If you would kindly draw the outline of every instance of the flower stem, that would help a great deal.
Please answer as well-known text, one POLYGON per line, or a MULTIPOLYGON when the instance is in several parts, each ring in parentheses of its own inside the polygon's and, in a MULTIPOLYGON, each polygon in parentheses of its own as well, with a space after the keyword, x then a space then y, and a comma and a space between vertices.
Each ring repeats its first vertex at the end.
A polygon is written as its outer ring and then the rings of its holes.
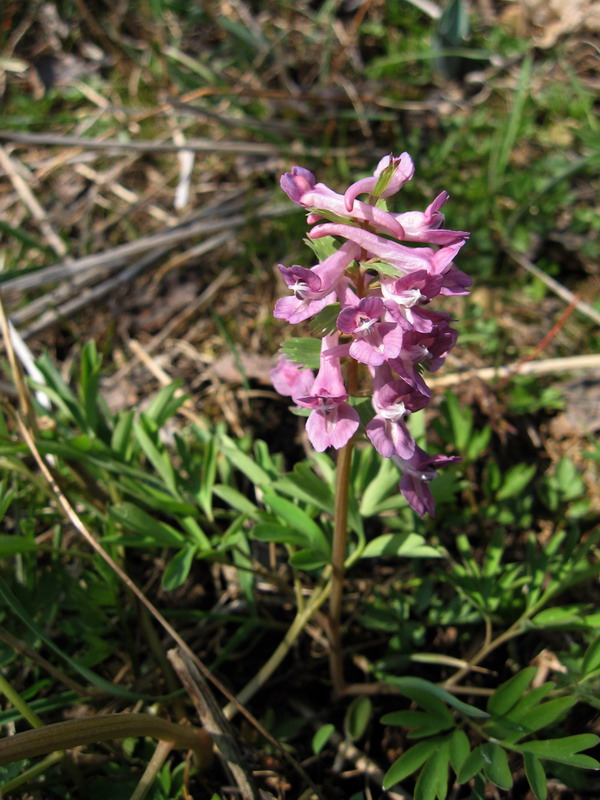
POLYGON ((347 546, 347 527, 349 482, 353 445, 352 440, 339 451, 337 465, 332 554, 332 580, 329 607, 330 669, 334 693, 337 697, 342 694, 345 686, 341 628, 341 616, 343 593, 344 572, 347 546))

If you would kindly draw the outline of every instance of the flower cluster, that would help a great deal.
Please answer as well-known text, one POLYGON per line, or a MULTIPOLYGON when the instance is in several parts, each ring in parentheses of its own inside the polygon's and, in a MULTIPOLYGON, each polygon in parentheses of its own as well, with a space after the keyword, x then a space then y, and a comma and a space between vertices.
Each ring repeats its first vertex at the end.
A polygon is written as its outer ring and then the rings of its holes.
POLYGON ((393 459, 403 473, 399 488, 417 514, 434 513, 434 502, 428 483, 436 474, 436 467, 458 459, 441 455, 430 456, 417 445, 406 425, 408 415, 425 407, 432 395, 421 374, 422 369, 437 370, 458 337, 449 314, 428 309, 434 297, 467 294, 471 279, 453 263, 469 233, 444 229, 441 209, 449 195, 442 191, 423 212, 390 213, 384 202, 414 176, 414 165, 407 152, 398 157, 386 156, 379 163, 373 176, 354 182, 342 196, 317 181, 311 171, 297 166, 281 177, 281 186, 292 201, 307 210, 310 240, 328 238, 331 253, 311 268, 278 265, 291 294, 277 301, 273 315, 294 324, 316 317, 325 320, 326 309, 334 313, 335 327, 323 326, 319 369, 317 375, 282 357, 270 376, 278 393, 291 396, 297 405, 311 410, 306 428, 311 443, 319 453, 331 446, 338 449, 346 445, 360 427, 359 412, 350 404, 342 371, 342 360, 363 364, 372 377, 373 418, 364 426, 366 434, 381 456, 393 459), (343 240, 336 249, 331 245, 343 240))

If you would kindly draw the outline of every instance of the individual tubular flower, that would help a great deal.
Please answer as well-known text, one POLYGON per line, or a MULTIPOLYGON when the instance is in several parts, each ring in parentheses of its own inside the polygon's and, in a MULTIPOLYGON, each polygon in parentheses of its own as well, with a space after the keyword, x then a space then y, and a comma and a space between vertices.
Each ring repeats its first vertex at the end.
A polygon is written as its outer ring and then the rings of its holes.
POLYGON ((308 217, 309 225, 321 219, 328 214, 345 218, 352 222, 369 224, 374 230, 400 238, 404 238, 404 229, 395 215, 368 203, 356 202, 348 208, 345 197, 336 193, 323 184, 317 182, 312 173, 299 167, 293 167, 291 172, 281 177, 281 187, 292 201, 311 212, 308 217))
POLYGON ((396 220, 401 223, 405 233, 403 238, 408 241, 426 242, 437 245, 448 245, 469 238, 468 232, 446 230, 441 228, 444 221, 444 216, 439 210, 445 203, 449 197, 448 193, 444 191, 437 196, 424 212, 413 211, 395 215, 396 220))
POLYGON ((357 196, 362 193, 372 194, 382 173, 391 164, 394 169, 393 174, 387 186, 379 197, 386 198, 396 194, 406 182, 412 179, 414 172, 414 164, 409 154, 405 152, 398 157, 386 156, 381 159, 376 168, 372 177, 362 179, 352 184, 345 193, 344 198, 345 206, 348 211, 353 210, 357 196))
POLYGON ((395 378, 389 365, 385 364, 374 370, 374 387, 372 404, 376 414, 366 426, 366 433, 373 445, 381 455, 387 458, 397 456, 403 459, 410 459, 414 452, 416 444, 406 426, 406 420, 410 413, 422 409, 427 403, 429 398, 413 388, 404 380, 395 378))
POLYGON ((311 409, 306 426, 307 435, 312 445, 319 453, 332 446, 338 450, 347 444, 358 428, 359 424, 359 416, 356 410, 348 404, 348 396, 343 381, 340 361, 339 357, 327 355, 327 351, 336 346, 338 339, 338 333, 322 337, 320 368, 310 392, 305 396, 295 398, 298 405, 311 409))
POLYGON ((282 356, 278 360, 277 365, 269 372, 271 381, 276 391, 283 396, 290 396, 294 399, 299 396, 304 396, 309 394, 315 379, 312 371, 301 367, 282 356))
POLYGON ((295 324, 308 319, 336 300, 335 291, 343 288, 345 270, 355 259, 361 250, 358 246, 348 242, 321 263, 310 269, 297 265, 287 268, 282 265, 278 267, 284 280, 294 295, 279 299, 275 305, 274 316, 295 324))
POLYGON ((407 460, 393 455, 392 459, 403 473, 400 483, 400 490, 412 508, 421 516, 428 512, 431 516, 435 516, 435 502, 429 484, 437 475, 436 467, 444 466, 461 460, 460 458, 441 455, 430 455, 417 446, 413 455, 407 460))
POLYGON ((379 366, 387 360, 398 356, 402 347, 402 330, 396 322, 384 322, 380 320, 385 308, 383 300, 377 297, 361 298, 355 306, 348 306, 341 311, 337 319, 337 328, 342 333, 353 335, 354 339, 350 345, 348 355, 362 363, 372 366, 379 366))

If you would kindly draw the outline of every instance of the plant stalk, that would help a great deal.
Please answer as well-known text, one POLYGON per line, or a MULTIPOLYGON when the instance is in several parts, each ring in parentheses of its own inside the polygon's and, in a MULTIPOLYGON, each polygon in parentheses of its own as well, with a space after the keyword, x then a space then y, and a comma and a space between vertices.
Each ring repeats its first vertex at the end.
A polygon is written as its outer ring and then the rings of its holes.
POLYGON ((334 512, 334 525, 332 551, 332 580, 329 607, 330 672, 332 680, 334 695, 338 696, 342 694, 345 686, 341 626, 341 617, 347 544, 347 527, 349 483, 353 444, 352 440, 339 451, 337 466, 334 512))
POLYGON ((172 743, 175 747, 192 750, 197 759, 199 768, 207 767, 212 759, 212 739, 205 730, 180 725, 148 714, 122 713, 84 719, 70 720, 19 733, 0 740, 0 765, 57 751, 111 739, 148 736, 172 743))

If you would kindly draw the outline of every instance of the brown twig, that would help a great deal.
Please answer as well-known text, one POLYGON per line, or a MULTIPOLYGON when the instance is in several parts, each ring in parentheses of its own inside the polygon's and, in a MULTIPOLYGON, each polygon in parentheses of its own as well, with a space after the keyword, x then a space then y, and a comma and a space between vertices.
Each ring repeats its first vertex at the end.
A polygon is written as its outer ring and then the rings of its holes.
POLYGON ((206 681, 195 666, 185 654, 176 649, 168 650, 167 656, 193 703, 204 728, 212 737, 215 746, 227 773, 231 775, 239 789, 241 796, 245 800, 255 800, 258 795, 252 776, 243 764, 245 760, 241 749, 233 733, 232 726, 223 714, 206 681))

